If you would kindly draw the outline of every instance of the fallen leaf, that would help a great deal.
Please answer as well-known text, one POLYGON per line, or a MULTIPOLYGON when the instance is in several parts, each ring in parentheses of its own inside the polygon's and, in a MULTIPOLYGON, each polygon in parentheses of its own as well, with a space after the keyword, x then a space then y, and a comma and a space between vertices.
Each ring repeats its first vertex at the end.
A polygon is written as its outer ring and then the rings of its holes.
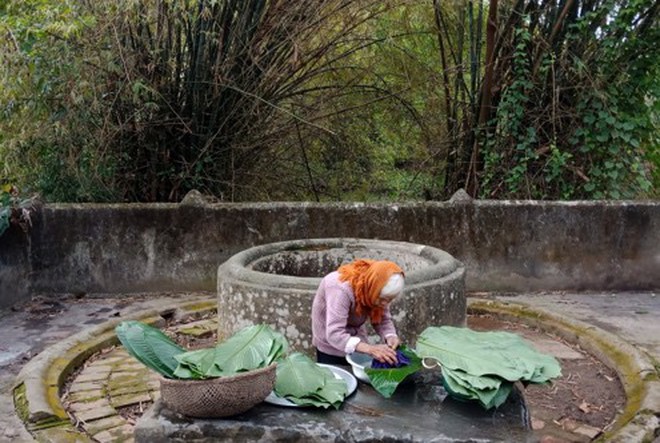
POLYGON ((561 420, 561 424, 562 428, 569 431, 573 431, 575 429, 579 426, 579 423, 572 419, 568 418, 565 418, 561 420))
POLYGON ((589 404, 585 401, 584 401, 580 404, 579 408, 583 413, 587 413, 591 412, 591 409, 589 404))
POLYGON ((531 423, 532 429, 535 430, 540 430, 544 428, 545 427, 545 423, 543 420, 532 418, 531 423))

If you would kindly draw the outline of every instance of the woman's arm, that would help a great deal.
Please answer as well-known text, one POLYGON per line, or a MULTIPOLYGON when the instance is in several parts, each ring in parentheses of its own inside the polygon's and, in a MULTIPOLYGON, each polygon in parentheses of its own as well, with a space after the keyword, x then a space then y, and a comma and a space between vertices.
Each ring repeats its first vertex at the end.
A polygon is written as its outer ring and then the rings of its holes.
POLYGON ((326 339, 331 346, 338 350, 345 352, 346 346, 351 336, 348 330, 347 324, 351 308, 351 296, 345 292, 339 287, 335 286, 331 286, 326 289, 326 316, 325 320, 326 328, 326 339))
POLYGON ((380 323, 373 325, 374 329, 384 342, 387 342, 387 339, 391 336, 397 336, 396 329, 393 322, 389 306, 384 309, 382 318, 380 323))

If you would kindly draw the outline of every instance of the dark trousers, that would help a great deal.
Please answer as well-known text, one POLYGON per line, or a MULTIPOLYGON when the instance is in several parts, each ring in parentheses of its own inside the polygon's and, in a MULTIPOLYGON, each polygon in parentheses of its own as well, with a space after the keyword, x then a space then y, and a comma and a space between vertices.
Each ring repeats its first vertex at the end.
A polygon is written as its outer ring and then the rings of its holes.
POLYGON ((345 357, 342 357, 328 354, 316 349, 316 354, 317 362, 320 363, 334 365, 345 366, 349 365, 345 357))

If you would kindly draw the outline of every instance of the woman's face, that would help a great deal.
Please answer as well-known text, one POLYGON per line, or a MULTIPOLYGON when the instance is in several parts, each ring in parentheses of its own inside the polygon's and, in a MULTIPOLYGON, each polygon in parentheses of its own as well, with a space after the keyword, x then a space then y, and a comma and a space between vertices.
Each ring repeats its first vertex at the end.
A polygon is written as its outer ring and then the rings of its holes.
POLYGON ((397 295, 388 295, 386 296, 380 296, 377 302, 377 306, 383 308, 385 308, 389 306, 397 297, 397 295))

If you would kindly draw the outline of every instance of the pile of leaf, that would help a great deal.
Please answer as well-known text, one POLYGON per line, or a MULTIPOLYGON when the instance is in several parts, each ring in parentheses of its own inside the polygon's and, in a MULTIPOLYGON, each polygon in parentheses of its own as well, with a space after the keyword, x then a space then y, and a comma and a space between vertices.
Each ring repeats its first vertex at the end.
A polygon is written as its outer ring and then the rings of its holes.
POLYGON ((278 363, 277 374, 274 391, 278 397, 284 398, 300 406, 310 406, 327 408, 331 406, 338 410, 347 395, 347 385, 345 381, 334 376, 333 372, 326 368, 318 365, 305 355, 300 353, 293 353, 278 363))
POLYGON ((262 324, 242 329, 223 343, 218 344, 215 348, 206 348, 187 352, 174 356, 179 364, 173 374, 178 378, 194 379, 220 377, 268 366, 285 355, 288 345, 283 335, 272 330, 268 325, 262 324))
POLYGON ((477 400, 486 410, 503 404, 512 390, 512 384, 519 380, 534 383, 544 383, 561 375, 561 368, 554 357, 536 351, 527 341, 515 334, 501 331, 493 332, 480 332, 458 327, 443 326, 426 328, 419 337, 416 346, 416 352, 420 357, 435 359, 441 365, 445 389, 454 397, 466 400, 477 400))
POLYGON ((124 321, 117 326, 115 330, 120 341, 131 355, 148 367, 167 378, 176 379, 201 379, 225 376, 256 369, 266 367, 284 356, 288 347, 285 338, 266 325, 257 325, 244 328, 224 342, 213 348, 206 348, 193 351, 187 351, 175 343, 158 329, 138 321, 124 321))
POLYGON ((124 321, 117 326, 115 330, 120 341, 129 353, 143 364, 167 378, 174 379, 202 379, 226 376, 269 366, 274 362, 278 362, 275 390, 277 395, 301 406, 330 407, 339 408, 347 394, 346 382, 342 379, 337 379, 329 369, 319 366, 308 357, 297 352, 286 357, 288 344, 284 336, 263 324, 246 327, 215 347, 188 351, 178 345, 158 329, 138 321, 124 321))
POLYGON ((400 346, 397 351, 397 354, 401 353, 404 358, 398 357, 398 363, 390 368, 382 364, 378 364, 365 368, 365 372, 369 378, 371 385, 382 395, 386 398, 390 398, 393 394, 398 386, 409 376, 417 372, 422 368, 421 359, 411 350, 405 346, 400 346))

